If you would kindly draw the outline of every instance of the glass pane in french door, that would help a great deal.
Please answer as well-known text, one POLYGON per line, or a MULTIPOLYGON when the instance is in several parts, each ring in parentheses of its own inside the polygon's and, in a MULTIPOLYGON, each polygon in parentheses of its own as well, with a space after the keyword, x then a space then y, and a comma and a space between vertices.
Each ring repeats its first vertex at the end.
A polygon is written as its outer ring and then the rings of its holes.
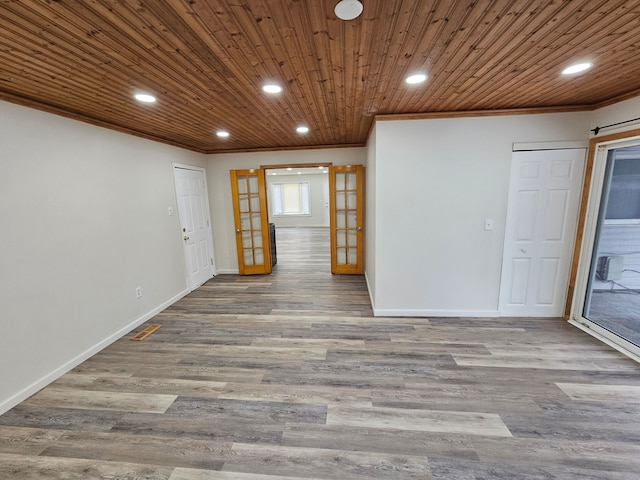
POLYGON ((633 344, 640 346, 640 145, 609 150, 606 167, 599 211, 583 316, 590 321, 633 344))

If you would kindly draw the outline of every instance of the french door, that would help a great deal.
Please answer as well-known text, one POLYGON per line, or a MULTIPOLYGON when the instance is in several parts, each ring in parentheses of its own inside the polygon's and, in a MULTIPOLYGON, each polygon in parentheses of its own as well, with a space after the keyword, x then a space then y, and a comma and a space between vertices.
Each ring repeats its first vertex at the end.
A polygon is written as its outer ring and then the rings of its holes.
MULTIPOLYGON (((331 247, 331 272, 335 274, 362 274, 364 270, 363 219, 363 166, 329 166, 330 241, 331 247)), ((263 274, 271 273, 271 263, 266 190, 263 169, 231 170, 231 181, 239 271, 241 275, 263 274)))
POLYGON ((333 166, 329 168, 330 212, 331 272, 335 274, 362 274, 364 269, 363 254, 363 168, 360 164, 353 166, 333 166))
POLYGON ((271 262, 266 193, 264 178, 264 171, 260 169, 252 169, 248 170, 234 170, 230 171, 234 213, 235 231, 239 271, 240 275, 266 274, 271 272, 271 262))

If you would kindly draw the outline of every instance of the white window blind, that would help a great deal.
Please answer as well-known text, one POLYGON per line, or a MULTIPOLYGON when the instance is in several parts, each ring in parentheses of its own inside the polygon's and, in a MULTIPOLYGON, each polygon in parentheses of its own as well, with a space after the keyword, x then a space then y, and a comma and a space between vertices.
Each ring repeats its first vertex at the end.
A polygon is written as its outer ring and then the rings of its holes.
POLYGON ((298 183, 275 183, 271 185, 272 199, 272 209, 274 215, 310 215, 309 182, 300 182, 298 183))

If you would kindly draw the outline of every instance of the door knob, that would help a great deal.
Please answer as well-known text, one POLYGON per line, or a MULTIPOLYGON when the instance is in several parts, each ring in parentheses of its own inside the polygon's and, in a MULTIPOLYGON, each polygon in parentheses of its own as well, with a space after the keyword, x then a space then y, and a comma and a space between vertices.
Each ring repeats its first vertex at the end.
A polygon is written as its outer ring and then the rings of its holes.
POLYGON ((362 227, 357 227, 357 231, 362 231, 362 227))
POLYGON ((236 233, 239 233, 237 234, 241 233, 241 230, 240 229, 236 229, 236 233))
POLYGON ((183 238, 185 241, 189 240, 190 237, 185 235, 183 238))

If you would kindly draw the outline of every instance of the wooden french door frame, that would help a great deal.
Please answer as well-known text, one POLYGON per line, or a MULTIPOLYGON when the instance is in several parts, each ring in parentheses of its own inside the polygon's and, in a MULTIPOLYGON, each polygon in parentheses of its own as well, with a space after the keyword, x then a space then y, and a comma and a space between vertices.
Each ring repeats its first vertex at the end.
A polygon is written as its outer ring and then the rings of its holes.
POLYGON ((330 216, 331 273, 336 274, 362 274, 364 270, 363 202, 364 170, 362 165, 352 165, 348 166, 329 166, 330 216))
POLYGON ((264 172, 263 168, 244 170, 231 170, 230 175, 234 213, 234 221, 239 271, 240 275, 266 274, 271 273, 271 260, 267 208, 267 203, 264 172))

